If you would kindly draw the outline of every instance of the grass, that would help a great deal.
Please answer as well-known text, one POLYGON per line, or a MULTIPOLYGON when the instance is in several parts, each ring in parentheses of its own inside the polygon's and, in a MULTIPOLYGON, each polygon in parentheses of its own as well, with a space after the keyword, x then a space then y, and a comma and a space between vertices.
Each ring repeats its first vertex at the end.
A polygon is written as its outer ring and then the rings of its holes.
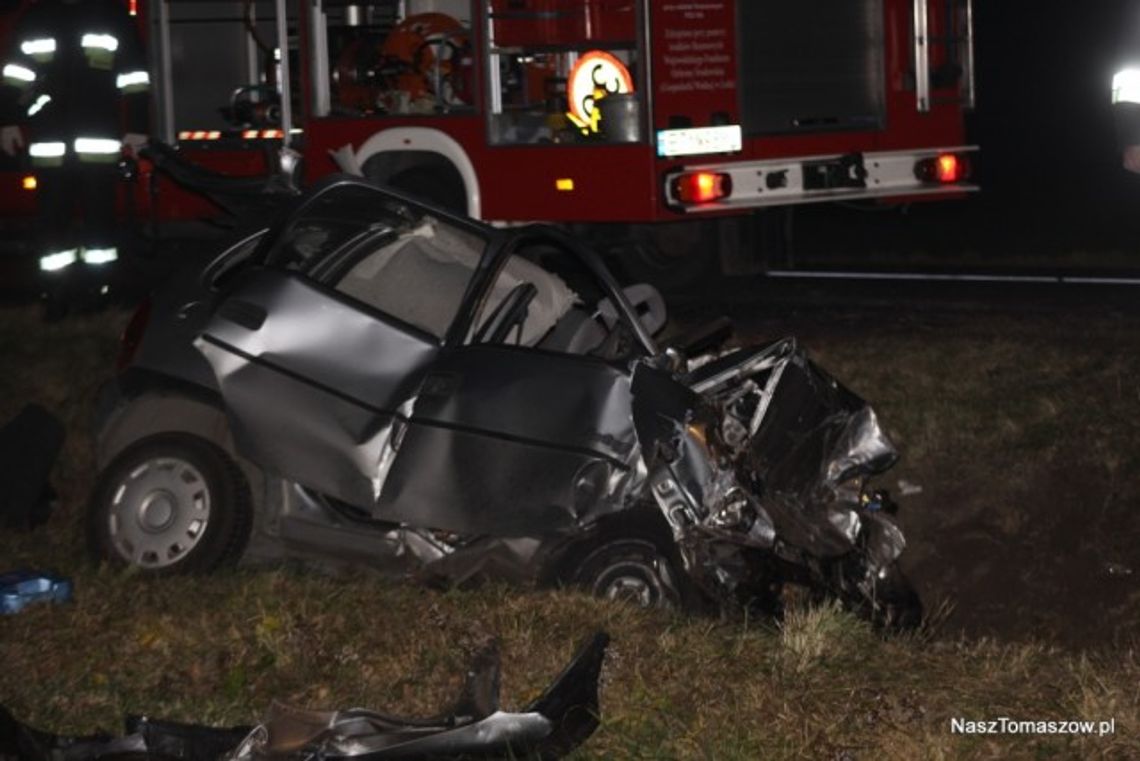
MULTIPOLYGON (((1099 637, 1095 628, 1136 622, 1134 575, 1119 595, 1101 593, 1104 607, 1062 610, 1026 631, 1021 595, 1046 610, 1037 586, 994 560, 1031 551, 1050 580, 1072 575, 1086 542, 1102 554, 1128 551, 1137 533, 1121 515, 1135 507, 1139 413, 1135 322, 1107 314, 1083 321, 958 316, 890 323, 870 336, 846 316, 803 319, 797 331, 826 367, 875 401, 906 457, 895 474, 924 487, 903 506, 914 575, 931 607, 941 598, 957 601, 939 628, 885 640, 839 609, 793 607, 782 622, 692 619, 595 600, 566 591, 529 591, 490 586, 464 592, 412 588, 359 569, 331 576, 296 567, 245 568, 208 577, 154 579, 92 567, 84 558, 80 531, 82 507, 93 478, 87 426, 97 384, 108 373, 123 314, 42 326, 32 310, 0 310, 0 420, 34 399, 63 416, 71 435, 54 477, 62 505, 48 525, 28 534, 0 533, 0 568, 47 567, 74 577, 76 601, 0 618, 0 701, 27 722, 61 731, 115 730, 126 712, 215 724, 254 723, 273 699, 314 707, 362 706, 407 715, 434 713, 454 695, 468 656, 493 636, 502 641, 504 705, 520 708, 551 681, 581 640, 600 627, 614 636, 604 675, 603 724, 575 758, 786 759, 1140 758, 1140 659, 1136 638, 1099 637), (955 735, 949 727, 952 718, 1117 721, 1112 736, 955 735)), ((747 326, 752 334, 782 333, 787 326, 776 319, 747 326)), ((1075 591, 1054 585, 1057 597, 1075 591)))

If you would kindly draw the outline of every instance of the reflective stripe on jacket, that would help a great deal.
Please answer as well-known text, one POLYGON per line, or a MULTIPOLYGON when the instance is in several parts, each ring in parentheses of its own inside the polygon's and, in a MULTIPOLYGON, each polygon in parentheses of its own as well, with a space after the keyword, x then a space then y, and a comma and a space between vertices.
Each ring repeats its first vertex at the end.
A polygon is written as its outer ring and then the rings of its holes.
POLYGON ((147 132, 147 91, 151 80, 135 25, 122 3, 115 0, 42 0, 29 8, 15 25, 7 51, 3 51, 3 91, 0 95, 0 124, 25 124, 32 142, 65 142, 72 151, 75 139, 119 135, 125 132, 147 132), (122 124, 121 104, 126 99, 127 124, 122 124))

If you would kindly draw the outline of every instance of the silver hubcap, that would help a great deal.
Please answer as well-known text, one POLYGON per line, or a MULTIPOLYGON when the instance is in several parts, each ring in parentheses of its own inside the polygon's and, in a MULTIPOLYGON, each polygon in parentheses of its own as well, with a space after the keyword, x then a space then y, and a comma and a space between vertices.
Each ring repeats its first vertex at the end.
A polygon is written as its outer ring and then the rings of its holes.
POLYGON ((595 595, 605 599, 625 601, 641 607, 670 607, 671 602, 660 578, 659 568, 647 561, 622 560, 607 568, 598 578, 594 588, 595 595))
POLYGON ((211 506, 210 494, 206 481, 198 469, 184 460, 167 457, 147 460, 125 476, 114 491, 108 518, 108 527, 112 545, 121 557, 134 565, 151 568, 162 568, 178 562, 194 549, 201 540, 209 523, 211 506))
POLYGON ((604 591, 603 595, 606 599, 626 601, 642 607, 650 607, 654 602, 654 590, 644 578, 632 576, 623 576, 611 579, 608 586, 604 591))

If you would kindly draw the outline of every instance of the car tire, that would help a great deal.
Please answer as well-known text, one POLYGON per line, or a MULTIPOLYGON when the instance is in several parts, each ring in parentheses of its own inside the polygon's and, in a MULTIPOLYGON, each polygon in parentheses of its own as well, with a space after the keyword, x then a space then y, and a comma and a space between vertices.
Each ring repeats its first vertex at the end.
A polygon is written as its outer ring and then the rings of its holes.
POLYGON ((638 539, 618 539, 605 542, 586 555, 573 571, 570 580, 572 584, 604 599, 623 600, 643 608, 679 609, 682 605, 681 580, 672 563, 652 542, 638 539))
POLYGON ((163 434, 139 441, 117 456, 100 475, 87 512, 87 546, 96 560, 153 574, 206 572, 236 561, 247 545, 253 518, 249 486, 235 462, 218 447, 198 437, 182 434, 163 434))

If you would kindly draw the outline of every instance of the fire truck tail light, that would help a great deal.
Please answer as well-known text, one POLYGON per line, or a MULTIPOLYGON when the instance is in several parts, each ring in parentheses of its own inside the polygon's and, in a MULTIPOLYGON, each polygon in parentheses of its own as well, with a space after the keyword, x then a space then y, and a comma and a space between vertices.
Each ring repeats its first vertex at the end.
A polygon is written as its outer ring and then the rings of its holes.
POLYGON ((672 182, 672 191, 675 198, 682 203, 691 204, 708 203, 728 197, 732 191, 732 181, 729 174, 709 172, 692 172, 679 175, 672 182))
POLYGON ((924 159, 915 164, 915 175, 921 181, 930 183, 949 184, 960 182, 968 177, 970 169, 968 162, 964 157, 951 153, 944 153, 932 158, 924 159))

